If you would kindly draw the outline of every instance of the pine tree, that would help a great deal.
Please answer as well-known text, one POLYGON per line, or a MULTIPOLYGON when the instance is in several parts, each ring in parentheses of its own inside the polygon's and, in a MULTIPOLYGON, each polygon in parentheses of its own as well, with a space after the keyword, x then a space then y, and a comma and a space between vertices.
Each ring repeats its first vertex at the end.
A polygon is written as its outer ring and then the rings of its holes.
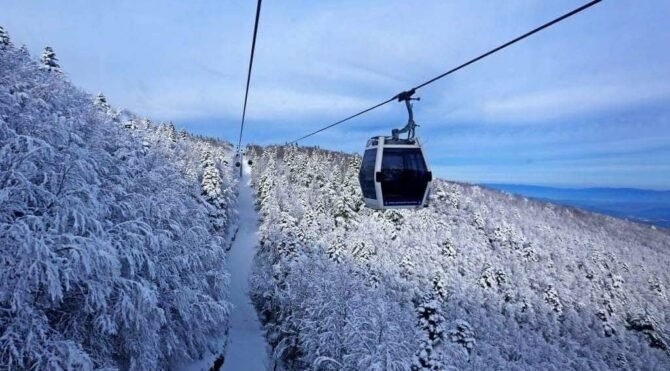
POLYGON ((169 139, 173 142, 176 142, 177 140, 177 131, 174 124, 171 122, 169 122, 166 128, 167 130, 167 135, 169 139))
POLYGON ((432 281, 433 289, 434 292, 440 300, 445 301, 448 297, 448 292, 442 274, 438 272, 436 272, 433 277, 432 281))
POLYGON ((343 256, 342 256, 344 248, 344 243, 341 237, 337 236, 335 242, 328 246, 327 251, 328 256, 333 262, 340 263, 343 261, 343 256))
POLYGON ((475 337, 473 332, 472 327, 469 323, 463 320, 456 320, 456 327, 450 331, 449 330, 449 335, 451 342, 459 344, 463 346, 470 355, 476 343, 475 337))
POLYGON ((414 275, 415 265, 412 259, 408 254, 404 254, 402 259, 400 263, 400 273, 401 277, 405 278, 409 278, 414 275))
POLYGON ((182 140, 184 140, 188 138, 188 133, 183 127, 179 132, 179 138, 182 140))
POLYGON ((388 209, 383 211, 383 215, 386 220, 390 222, 394 225, 396 230, 400 230, 404 222, 404 216, 398 210, 394 209, 388 209))
POLYGON ((367 262, 369 261, 372 254, 372 253, 365 242, 361 241, 356 241, 353 245, 352 251, 352 255, 360 261, 363 262, 367 262))
POLYGON ((60 71, 60 67, 58 63, 57 64, 58 60, 53 49, 50 46, 45 47, 41 60, 42 67, 50 71, 54 71, 58 72, 60 71))
POLYGON ((140 120, 141 129, 147 129, 151 127, 152 127, 152 125, 151 121, 147 118, 144 118, 140 120))
POLYGON ((417 307, 418 324, 423 333, 423 338, 421 342, 421 347, 413 362, 411 369, 416 371, 421 370, 442 370, 442 361, 439 356, 439 351, 437 348, 443 343, 445 336, 443 325, 445 320, 443 316, 440 312, 440 304, 428 294, 417 307))
POLYGON ((552 308, 552 310, 560 315, 563 313, 563 306, 560 299, 558 292, 553 285, 549 285, 544 292, 544 299, 547 304, 552 308))
POLYGON ((0 26, 0 50, 13 46, 10 39, 9 36, 2 26, 0 26))
POLYGON ((102 94, 104 93, 100 93, 95 97, 94 102, 94 104, 102 110, 106 112, 110 110, 112 108, 111 107, 108 103, 106 97, 102 94))
POLYGON ((346 229, 351 223, 355 223, 357 219, 357 214, 362 206, 362 196, 360 193, 357 176, 360 165, 360 156, 351 156, 344 172, 344 178, 333 209, 336 225, 343 225, 346 229))
POLYGON ((456 254, 453 244, 450 239, 446 239, 440 245, 441 249, 440 251, 443 256, 448 257, 454 257, 456 254))
POLYGON ((302 241, 302 236, 297 226, 297 223, 294 217, 287 212, 282 211, 279 216, 279 220, 280 228, 284 236, 278 247, 278 251, 282 256, 293 257, 298 250, 298 243, 302 241))
POLYGON ((202 194, 211 206, 210 213, 209 212, 212 225, 214 231, 223 231, 227 223, 227 216, 226 212, 227 208, 226 201, 222 193, 221 184, 221 180, 219 172, 216 166, 212 154, 208 151, 204 151, 202 162, 204 170, 203 177, 201 184, 202 194))

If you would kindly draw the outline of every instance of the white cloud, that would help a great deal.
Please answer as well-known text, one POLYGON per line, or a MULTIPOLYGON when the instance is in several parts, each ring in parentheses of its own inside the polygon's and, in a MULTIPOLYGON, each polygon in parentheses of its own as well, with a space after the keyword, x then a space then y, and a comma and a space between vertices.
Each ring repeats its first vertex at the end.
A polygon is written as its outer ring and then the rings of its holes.
MULTIPOLYGON (((670 52, 665 46, 668 26, 664 18, 670 9, 670 2, 607 2, 418 91, 422 99, 415 111, 420 133, 433 157, 448 163, 450 156, 465 162, 475 156, 495 163, 552 157, 598 156, 612 149, 622 156, 637 156, 646 150, 649 163, 660 162, 651 152, 668 131, 668 122, 657 119, 670 95, 670 52), (635 122, 613 122, 624 115, 635 122)), ((264 3, 248 109, 250 130, 244 139, 282 142, 288 137, 294 138, 358 111, 430 78, 581 4, 581 0, 545 2, 535 0, 410 2, 399 0, 316 2, 289 0, 264 3)), ((95 93, 102 90, 112 104, 155 119, 175 121, 213 135, 228 135, 227 126, 240 120, 255 3, 241 0, 180 2, 118 0, 83 6, 81 1, 64 2, 55 8, 47 1, 6 0, 0 15, 0 23, 9 31, 16 44, 26 43, 35 54, 47 43, 55 47, 64 70, 75 84, 95 93)), ((407 120, 402 105, 390 105, 305 141, 335 149, 360 148, 368 137, 401 125, 407 120)), ((476 168, 472 174, 488 175, 487 168, 476 168)), ((522 170, 515 169, 510 174, 521 178, 522 170)))
MULTIPOLYGON (((160 89, 141 95, 137 95, 133 98, 136 109, 145 115, 162 119, 185 120, 208 117, 227 118, 239 118, 243 104, 243 93, 228 86, 215 84, 208 85, 180 85, 175 83, 173 88, 160 89)), ((302 122, 306 120, 318 118, 322 121, 351 113, 376 103, 371 100, 350 95, 344 95, 293 90, 284 88, 262 86, 250 91, 247 113, 249 120, 272 120, 302 122)))
POLYGON ((586 114, 587 115, 634 106, 643 103, 651 102, 670 98, 670 83, 664 83, 649 82, 644 84, 616 85, 599 85, 595 84, 571 86, 572 87, 546 90, 486 101, 474 109, 476 114, 488 121, 503 121, 510 122, 514 121, 523 123, 544 121, 586 114))

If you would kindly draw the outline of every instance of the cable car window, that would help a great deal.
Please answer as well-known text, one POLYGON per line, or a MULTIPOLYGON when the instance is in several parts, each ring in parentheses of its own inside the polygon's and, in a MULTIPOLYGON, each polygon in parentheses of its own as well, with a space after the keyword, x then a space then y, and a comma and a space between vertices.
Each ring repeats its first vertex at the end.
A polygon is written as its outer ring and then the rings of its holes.
POLYGON ((416 172, 426 172, 427 170, 420 148, 385 148, 384 150, 381 170, 404 170, 416 172))
POLYGON ((377 149, 369 149, 365 151, 360 170, 359 175, 359 180, 364 198, 372 199, 376 199, 375 184, 375 167, 376 155, 377 149))
POLYGON ((384 148, 381 170, 382 176, 381 182, 383 199, 385 205, 418 205, 422 203, 429 179, 427 168, 420 149, 416 148, 384 148))

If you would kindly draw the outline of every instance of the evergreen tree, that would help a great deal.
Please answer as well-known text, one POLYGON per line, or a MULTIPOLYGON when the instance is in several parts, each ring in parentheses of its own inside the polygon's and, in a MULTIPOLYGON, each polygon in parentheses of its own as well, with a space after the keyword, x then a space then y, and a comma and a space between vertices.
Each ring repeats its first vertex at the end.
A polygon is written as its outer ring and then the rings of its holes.
POLYGON ((454 257, 456 254, 455 248, 454 248, 453 244, 450 239, 445 239, 440 245, 440 251, 443 256, 448 257, 454 257))
POLYGON ((184 129, 182 128, 179 132, 179 138, 182 140, 184 140, 188 138, 188 132, 184 129))
POLYGON ((100 93, 95 97, 94 102, 94 104, 102 110, 106 112, 110 110, 112 108, 111 107, 108 103, 106 97, 102 94, 104 93, 100 93))
POLYGON ((432 281, 433 289, 434 292, 441 301, 445 301, 448 297, 448 292, 442 275, 440 272, 436 272, 433 277, 432 281))
POLYGON ((0 50, 6 48, 11 47, 12 45, 9 36, 2 26, 0 26, 0 50))
POLYGON ((406 278, 410 278, 414 273, 415 269, 415 265, 412 259, 408 254, 404 254, 400 263, 400 269, 401 267, 400 273, 401 277, 406 278))
POLYGON ((443 361, 439 356, 439 350, 436 348, 443 343, 445 336, 443 326, 444 318, 440 311, 440 306, 439 302, 433 299, 431 295, 427 295, 417 307, 418 326, 422 331, 423 337, 420 350, 416 356, 411 369, 414 370, 443 370, 443 361))
POLYGON ((335 242, 329 245, 327 251, 328 256, 333 262, 340 263, 343 261, 343 257, 344 243, 341 236, 337 236, 335 242))
POLYGON ((353 244, 352 251, 352 255, 360 261, 363 262, 367 262, 369 261, 372 254, 372 253, 366 243, 362 241, 357 241, 353 244))
POLYGON ((226 211, 227 207, 226 202, 221 189, 222 184, 219 172, 216 166, 211 152, 205 151, 203 155, 202 163, 204 170, 201 184, 202 190, 202 194, 211 207, 209 214, 213 230, 219 232, 223 231, 227 223, 227 216, 226 211))
POLYGON ((167 130, 167 136, 172 142, 176 142, 177 140, 177 131, 174 124, 171 122, 169 122, 166 128, 167 130))
POLYGON ((45 48, 41 58, 42 67, 50 71, 55 71, 60 72, 60 66, 57 62, 58 60, 53 49, 47 45, 45 48))
POLYGON ((356 217, 363 204, 358 181, 358 173, 361 161, 359 156, 351 156, 344 172, 344 178, 342 182, 339 194, 336 198, 333 210, 336 225, 343 225, 346 229, 350 223, 356 223, 356 217))
POLYGON ((459 344, 463 346, 470 355, 473 349, 476 344, 476 341, 472 327, 467 321, 461 320, 456 320, 456 327, 450 331, 449 330, 449 335, 451 342, 459 344))
POLYGON ((144 118, 140 120, 140 124, 142 129, 147 129, 151 127, 152 127, 152 125, 151 121, 147 118, 144 118))

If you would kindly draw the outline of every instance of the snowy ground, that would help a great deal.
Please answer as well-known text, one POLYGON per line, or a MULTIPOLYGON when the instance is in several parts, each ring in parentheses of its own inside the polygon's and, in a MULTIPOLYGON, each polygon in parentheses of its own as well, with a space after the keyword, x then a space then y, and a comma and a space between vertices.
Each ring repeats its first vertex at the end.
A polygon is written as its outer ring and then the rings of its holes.
POLYGON ((234 308, 230 318, 231 325, 223 369, 229 371, 244 370, 251 371, 268 369, 267 346, 256 311, 249 299, 249 279, 252 262, 258 242, 258 218, 255 210, 253 196, 249 182, 249 167, 244 167, 244 177, 240 185, 239 202, 239 219, 240 227, 228 258, 231 277, 230 298, 234 308))
MULTIPOLYGON (((258 243, 258 217, 255 210, 253 193, 249 184, 250 178, 250 169, 245 166, 243 179, 241 180, 238 200, 239 204, 239 229, 228 256, 229 271, 231 276, 229 301, 234 305, 230 318, 230 326, 224 361, 222 369, 228 371, 246 370, 245 371, 265 370, 269 368, 268 349, 256 311, 249 299, 249 278, 256 247, 258 243)), ((217 356, 209 353, 207 356, 184 367, 178 368, 184 371, 208 371, 215 363, 217 356)))

